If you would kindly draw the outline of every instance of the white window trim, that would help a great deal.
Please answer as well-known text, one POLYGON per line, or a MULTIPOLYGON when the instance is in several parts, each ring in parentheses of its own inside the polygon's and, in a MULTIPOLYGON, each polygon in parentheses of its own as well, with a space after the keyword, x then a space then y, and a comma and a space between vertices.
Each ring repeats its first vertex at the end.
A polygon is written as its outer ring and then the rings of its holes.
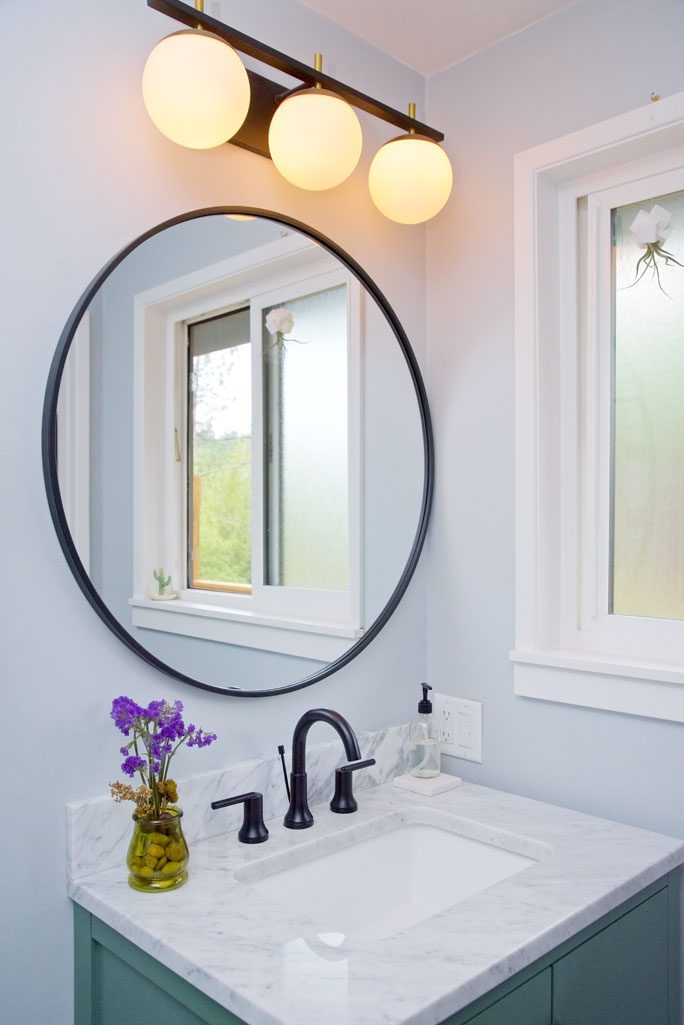
POLYGON ((73 337, 61 382, 57 410, 57 451, 59 490, 73 542, 86 574, 90 565, 90 315, 86 310, 73 337))
MULTIPOLYGON (((362 472, 362 291, 355 277, 339 269, 339 263, 321 247, 300 236, 291 235, 166 283, 135 296, 134 358, 134 512, 133 595, 130 600, 133 626, 326 661, 335 660, 348 649, 349 641, 362 635, 362 472), (181 323, 241 305, 249 298, 267 304, 276 291, 304 281, 309 286, 329 287, 333 283, 348 283, 350 336, 349 365, 349 590, 344 592, 256 586, 250 596, 180 588, 177 600, 161 602, 150 599, 151 568, 161 566, 172 576, 172 589, 186 576, 185 537, 184 462, 176 462, 174 447, 167 442, 177 430, 181 452, 185 449, 186 420, 180 413, 185 401, 179 381, 184 380, 184 332, 181 323), (298 599, 294 613, 289 598, 298 599)), ((262 450, 257 437, 255 451, 262 450)))
MULTIPOLYGON (((599 576, 578 573, 581 536, 601 538, 590 522, 581 520, 578 488, 589 488, 588 517, 598 517, 602 492, 594 484, 601 465, 587 468, 587 480, 580 481, 577 413, 580 384, 576 317, 577 273, 576 250, 577 198, 606 186, 623 188, 628 196, 633 183, 684 165, 684 92, 515 156, 516 432, 516 642, 510 657, 514 664, 514 690, 517 695, 684 722, 684 650, 680 639, 665 636, 681 633, 681 625, 655 620, 651 628, 665 635, 654 658, 615 637, 610 643, 596 643, 595 628, 606 626, 596 614, 596 600, 603 584, 599 576)), ((605 438, 605 424, 591 422, 596 408, 589 393, 588 430, 605 438)), ((625 617, 613 617, 608 629, 620 634, 625 617)), ((587 556, 590 567, 602 553, 596 549, 587 556)), ((597 206, 589 216, 605 216, 597 206)), ((588 307, 596 300, 589 294, 588 307)))

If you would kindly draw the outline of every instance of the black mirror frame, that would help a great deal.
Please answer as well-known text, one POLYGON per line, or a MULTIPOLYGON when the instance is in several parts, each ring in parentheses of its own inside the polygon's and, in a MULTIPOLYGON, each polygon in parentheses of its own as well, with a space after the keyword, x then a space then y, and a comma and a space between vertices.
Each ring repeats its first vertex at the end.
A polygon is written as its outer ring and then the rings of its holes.
POLYGON ((192 686, 228 696, 249 697, 266 697, 298 690, 323 680, 345 666, 364 650, 379 633, 396 609, 415 571, 424 543, 431 510, 434 486, 434 443, 431 420, 425 387, 416 358, 409 341, 391 306, 372 280, 353 258, 328 238, 293 218, 258 208, 225 206, 196 210, 172 218, 145 232, 117 253, 92 280, 76 304, 61 334, 50 368, 43 409, 42 426, 42 454, 44 478, 50 512, 60 545, 70 569, 87 600, 101 619, 128 648, 147 663, 165 674, 192 686), (407 562, 396 586, 382 611, 363 635, 342 655, 323 669, 291 685, 256 691, 210 685, 181 673, 154 656, 129 634, 112 614, 94 587, 78 555, 67 521, 60 493, 57 471, 57 406, 62 375, 73 338, 83 316, 98 291, 113 270, 139 245, 164 230, 186 221, 219 214, 235 214, 266 218, 302 233, 340 259, 371 294, 386 317, 402 350, 415 390, 421 420, 425 469, 419 521, 407 562))

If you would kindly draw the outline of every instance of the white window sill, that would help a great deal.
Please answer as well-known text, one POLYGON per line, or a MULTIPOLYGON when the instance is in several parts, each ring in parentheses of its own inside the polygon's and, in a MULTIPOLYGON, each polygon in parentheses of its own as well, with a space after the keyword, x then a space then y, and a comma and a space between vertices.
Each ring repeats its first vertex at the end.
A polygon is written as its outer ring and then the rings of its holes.
POLYGON ((684 722, 684 671, 681 666, 618 661, 596 656, 587 656, 580 652, 557 650, 518 650, 511 652, 510 657, 514 664, 514 693, 519 696, 680 722, 684 722))
POLYGON ((130 598, 133 626, 223 643, 269 651, 322 661, 333 661, 346 652, 353 641, 362 635, 363 631, 344 624, 335 624, 257 613, 250 610, 233 609, 179 599, 162 602, 146 598, 130 598))

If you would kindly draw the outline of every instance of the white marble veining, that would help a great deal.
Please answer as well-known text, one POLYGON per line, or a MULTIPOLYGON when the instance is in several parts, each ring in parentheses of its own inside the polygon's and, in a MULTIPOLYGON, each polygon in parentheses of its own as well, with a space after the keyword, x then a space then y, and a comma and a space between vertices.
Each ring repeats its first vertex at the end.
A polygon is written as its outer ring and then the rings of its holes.
POLYGON ((70 897, 250 1025, 436 1025, 684 862, 683 841, 466 783, 434 798, 408 793, 386 783, 360 793, 358 813, 348 816, 333 815, 326 804, 312 807, 315 826, 305 831, 285 830, 280 817, 268 823, 271 834, 268 843, 252 846, 240 844, 233 832, 192 844, 189 882, 180 890, 160 895, 139 894, 128 887, 124 865, 69 882, 70 897), (539 861, 421 923, 381 941, 353 943, 303 915, 268 900, 240 877, 265 871, 262 862, 299 847, 306 856, 330 844, 330 836, 348 831, 361 837, 389 816, 396 822, 446 821, 466 835, 542 856, 539 861))
MULTIPOLYGON (((253 760, 178 780, 180 806, 184 809, 183 830, 188 842, 192 843, 238 829, 242 820, 242 809, 234 806, 213 812, 209 804, 215 800, 254 790, 263 793, 265 819, 284 815, 288 805, 280 759, 277 755, 271 759, 253 760)), ((128 801, 118 805, 108 796, 67 804, 67 862, 69 878, 81 877, 121 865, 130 841, 132 806, 128 801)), ((360 791, 388 781, 407 769, 408 725, 401 725, 358 735, 363 758, 376 758, 376 765, 355 773, 354 790, 360 791)), ((331 799, 334 788, 334 768, 346 761, 339 739, 331 732, 332 741, 307 746, 307 770, 310 805, 331 799)), ((289 771, 291 753, 286 748, 286 759, 289 771)))

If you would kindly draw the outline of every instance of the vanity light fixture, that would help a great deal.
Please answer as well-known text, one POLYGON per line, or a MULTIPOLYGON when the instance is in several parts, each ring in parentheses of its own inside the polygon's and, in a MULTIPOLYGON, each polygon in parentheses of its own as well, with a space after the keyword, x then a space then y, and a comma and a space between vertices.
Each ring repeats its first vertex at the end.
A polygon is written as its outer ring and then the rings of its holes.
MULTIPOLYGON (((426 221, 439 212, 448 200, 453 185, 453 173, 448 157, 442 148, 431 139, 410 130, 408 134, 396 138, 383 145, 374 157, 369 170, 369 188, 373 202, 387 218, 403 224, 414 224, 426 221)), ((415 103, 410 103, 409 116, 415 118, 415 103)))
POLYGON ((333 187, 347 178, 357 165, 362 149, 361 128, 353 106, 407 132, 382 146, 371 164, 369 184, 374 204, 388 218, 404 224, 422 223, 436 214, 447 202, 453 179, 449 159, 439 145, 444 135, 415 119, 415 105, 411 103, 408 116, 323 73, 319 54, 313 68, 256 40, 204 13, 202 0, 193 7, 179 0, 147 0, 148 6, 189 27, 162 40, 149 57, 143 77, 144 100, 151 117, 159 129, 173 141, 196 149, 215 146, 227 141, 269 158, 288 181, 301 188, 318 191, 333 187), (245 68, 235 50, 298 80, 303 85, 291 90, 245 68), (208 45, 221 64, 218 71, 210 70, 208 45), (191 58, 180 54, 180 43, 196 48, 191 58), (221 126, 215 129, 208 127, 217 120, 221 126), (228 84, 234 74, 236 86, 228 84), (223 108, 231 111, 222 118, 223 108))
MULTIPOLYGON (((270 155, 277 169, 291 184, 306 190, 321 191, 338 185, 352 173, 360 159, 362 148, 362 132, 358 117, 350 105, 335 92, 324 88, 317 82, 313 88, 293 91, 278 106, 271 120, 268 137, 270 155)), ((316 53, 314 67, 317 72, 322 71, 322 55, 316 53)))
POLYGON ((156 45, 148 58, 143 73, 142 85, 144 102, 149 115, 159 130, 172 141, 186 147, 200 149, 215 147, 228 141, 244 123, 250 104, 250 86, 246 70, 236 51, 219 36, 197 29, 188 29, 168 35, 156 45))

